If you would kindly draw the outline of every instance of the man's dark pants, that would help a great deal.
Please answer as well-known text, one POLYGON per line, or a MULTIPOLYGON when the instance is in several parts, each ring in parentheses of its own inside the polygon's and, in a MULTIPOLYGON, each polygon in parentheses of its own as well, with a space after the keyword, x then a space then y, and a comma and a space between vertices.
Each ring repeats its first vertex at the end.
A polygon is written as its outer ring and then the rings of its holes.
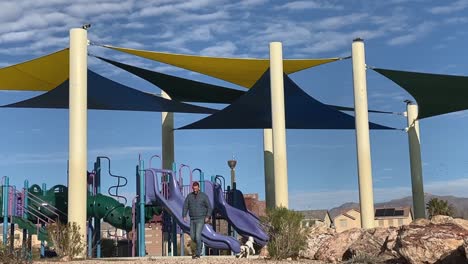
POLYGON ((197 218, 195 219, 191 219, 190 222, 190 234, 192 242, 192 253, 193 251, 193 243, 196 243, 196 249, 195 254, 192 255, 200 256, 202 252, 202 246, 201 235, 204 224, 204 218, 197 218))

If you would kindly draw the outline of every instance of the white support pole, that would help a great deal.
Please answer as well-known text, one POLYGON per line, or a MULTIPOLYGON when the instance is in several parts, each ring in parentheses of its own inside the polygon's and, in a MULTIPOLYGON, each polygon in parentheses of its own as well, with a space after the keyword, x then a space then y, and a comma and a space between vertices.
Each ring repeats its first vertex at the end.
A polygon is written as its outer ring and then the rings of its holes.
MULTIPOLYGON (((69 92, 69 156, 68 201, 68 222, 75 223, 79 226, 82 238, 82 242, 86 245, 86 236, 87 226, 86 224, 87 214, 86 210, 87 206, 87 112, 87 31, 80 28, 75 28, 70 30, 69 92)), ((78 252, 74 258, 86 258, 86 247, 84 247, 82 252, 78 252)))
POLYGON ((417 120, 418 114, 418 106, 412 103, 408 103, 407 106, 408 135, 409 147, 410 161, 411 173, 412 191, 414 214, 415 219, 421 218, 425 218, 425 203, 424 198, 423 177, 422 172, 421 151, 420 144, 419 121, 417 120))
POLYGON ((274 173, 273 142, 272 129, 263 129, 264 145, 264 162, 265 184, 265 194, 266 208, 275 208, 275 182, 274 173))
MULTIPOLYGON (((163 169, 172 170, 175 156, 174 151, 174 113, 170 112, 161 112, 162 120, 162 155, 163 169)), ((169 95, 161 89, 161 97, 167 99, 171 99, 169 95)))
POLYGON ((272 123, 274 172, 275 184, 274 182, 275 194, 275 206, 278 207, 282 206, 288 208, 288 185, 287 162, 286 140, 285 117, 284 88, 283 71, 283 67, 282 44, 279 42, 270 42, 270 77, 271 89, 272 123))
POLYGON ((374 228, 374 205, 373 194, 372 171, 370 145, 369 127, 368 118, 367 85, 366 84, 366 70, 364 44, 363 40, 359 39, 355 39, 352 44, 352 57, 353 73, 354 93, 355 115, 357 152, 358 166, 359 188, 359 192, 361 216, 361 228, 374 228))

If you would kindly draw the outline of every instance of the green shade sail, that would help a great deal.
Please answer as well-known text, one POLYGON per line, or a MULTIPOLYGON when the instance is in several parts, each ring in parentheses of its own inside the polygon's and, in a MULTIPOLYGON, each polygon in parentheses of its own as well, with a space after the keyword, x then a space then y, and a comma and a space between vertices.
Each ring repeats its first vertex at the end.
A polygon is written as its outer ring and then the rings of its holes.
POLYGON ((394 70, 378 68, 373 68, 373 70, 383 75, 397 84, 411 94, 418 104, 419 110, 418 119, 421 119, 468 109, 468 76, 462 76, 434 74, 414 72, 394 70))

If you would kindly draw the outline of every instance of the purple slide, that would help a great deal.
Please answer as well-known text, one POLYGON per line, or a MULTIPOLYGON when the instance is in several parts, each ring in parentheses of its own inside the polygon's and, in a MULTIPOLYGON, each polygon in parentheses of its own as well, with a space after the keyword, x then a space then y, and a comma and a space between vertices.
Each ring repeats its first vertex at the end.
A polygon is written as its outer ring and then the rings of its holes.
POLYGON ((243 211, 232 206, 227 203, 224 197, 223 190, 219 184, 215 184, 214 189, 214 203, 216 207, 221 213, 229 222, 236 230, 241 236, 246 237, 252 236, 257 244, 264 246, 266 245, 269 239, 268 235, 264 232, 260 225, 259 219, 253 216, 248 212, 243 211))
MULTIPOLYGON (((149 169, 145 171, 146 199, 146 203, 149 204, 155 201, 160 202, 162 206, 164 206, 176 220, 183 231, 189 234, 190 230, 190 226, 189 223, 185 222, 182 217, 183 204, 185 199, 179 189, 174 177, 170 177, 168 187, 169 197, 166 199, 161 192, 159 183, 157 180, 157 176, 162 174, 157 172, 157 170, 149 169)), ((225 249, 230 250, 236 254, 240 253, 240 242, 232 237, 219 234, 214 231, 211 225, 205 224, 202 231, 202 241, 209 247, 215 249, 225 249)))

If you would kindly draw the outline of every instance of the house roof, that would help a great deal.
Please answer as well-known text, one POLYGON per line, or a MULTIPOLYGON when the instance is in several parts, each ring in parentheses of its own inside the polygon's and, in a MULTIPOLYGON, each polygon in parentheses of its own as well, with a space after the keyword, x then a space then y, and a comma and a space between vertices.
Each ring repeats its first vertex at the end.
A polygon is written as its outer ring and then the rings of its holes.
POLYGON ((348 208, 344 209, 340 211, 338 212, 340 213, 334 214, 336 215, 332 218, 335 219, 341 215, 345 216, 354 220, 355 220, 355 217, 352 216, 348 214, 351 211, 355 211, 359 213, 360 213, 360 210, 357 208, 348 208))
POLYGON ((328 210, 304 210, 302 211, 297 211, 304 215, 304 219, 309 219, 309 220, 313 219, 320 220, 324 221, 328 213, 328 210))

